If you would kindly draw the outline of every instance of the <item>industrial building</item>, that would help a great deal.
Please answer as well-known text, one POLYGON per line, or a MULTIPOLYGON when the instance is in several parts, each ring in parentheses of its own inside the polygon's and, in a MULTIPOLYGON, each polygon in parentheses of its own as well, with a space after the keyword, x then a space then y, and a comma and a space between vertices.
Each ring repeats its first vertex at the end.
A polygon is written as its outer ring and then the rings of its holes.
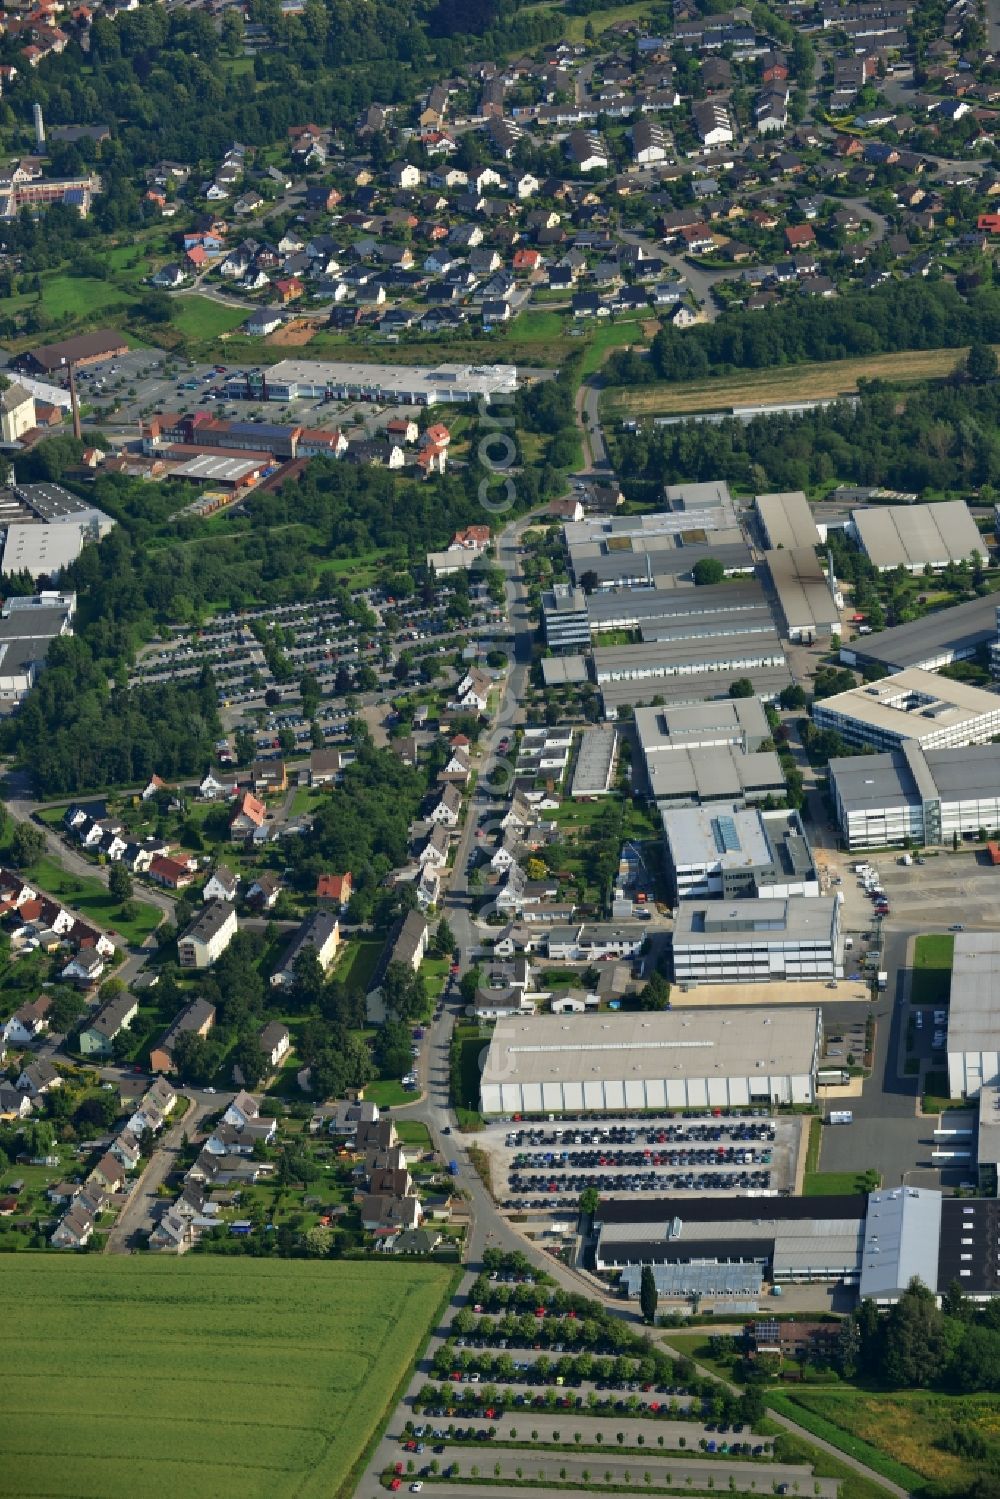
POLYGON ((739 526, 736 513, 726 482, 671 486, 663 492, 670 508, 664 510, 634 514, 592 515, 578 521, 566 521, 563 527, 564 542, 571 554, 583 556, 589 546, 597 556, 630 540, 634 544, 646 544, 658 537, 674 537, 697 530, 714 532, 730 530, 739 526))
MULTIPOLYGON (((669 644, 680 641, 713 640, 766 636, 771 640, 775 634, 774 619, 763 597, 758 606, 739 611, 705 609, 697 613, 685 612, 643 621, 639 628, 642 643, 669 644)), ((689 593, 708 594, 710 590, 706 588, 683 591, 689 593)))
POLYGON ((950 844, 955 834, 962 838, 1000 827, 1000 744, 979 744, 950 749, 925 750, 917 740, 903 740, 897 749, 880 754, 832 759, 829 763, 830 786, 843 839, 850 850, 891 846, 950 844))
POLYGON ((714 558, 720 562, 727 577, 754 573, 754 560, 750 548, 738 527, 707 534, 702 526, 673 533, 628 534, 569 546, 569 565, 573 578, 579 584, 588 573, 594 575, 596 591, 631 587, 668 588, 693 583, 693 568, 703 558, 714 558))
POLYGON ((812 714, 817 727, 836 730, 848 744, 885 749, 895 748, 908 739, 917 740, 925 750, 984 743, 1000 733, 1000 696, 962 682, 942 678, 920 669, 908 669, 876 682, 864 684, 814 704, 812 714))
MULTIPOLYGON (((260 395, 280 401, 332 399, 427 406, 513 400, 518 387, 516 367, 510 365, 492 364, 477 366, 444 363, 433 367, 418 367, 286 359, 267 369, 260 395)), ((232 377, 226 382, 227 395, 237 398, 247 389, 247 378, 232 377)))
POLYGON ((485 1115, 747 1106, 754 1103, 813 1103, 822 1016, 817 1008, 795 1007, 772 1014, 758 1009, 726 1009, 513 1018, 496 1023, 481 1078, 481 1107, 485 1115))
POLYGON ((737 806, 785 795, 787 788, 781 763, 774 751, 747 753, 739 746, 726 745, 694 749, 680 748, 669 754, 656 755, 646 764, 650 797, 660 806, 684 807, 719 802, 737 806))
POLYGON ((947 1052, 950 1096, 976 1098, 982 1086, 1000 1083, 1000 1007, 997 997, 1000 992, 1000 932, 996 931, 957 932, 955 936, 947 1027, 947 1052))
POLYGON ((936 670, 955 661, 973 657, 979 649, 995 640, 998 631, 996 597, 991 593, 954 606, 930 612, 920 618, 890 629, 855 638, 840 648, 840 660, 847 665, 862 668, 869 665, 881 666, 891 673, 913 668, 936 670))
POLYGON ((617 729, 611 724, 585 729, 580 738, 570 791, 571 797, 590 797, 607 795, 611 790, 613 785, 618 739, 617 729))
POLYGON ((581 587, 563 584, 558 584, 542 595, 542 614, 547 644, 554 649, 568 649, 589 648, 591 640, 591 627, 587 597, 581 587))
POLYGON ((771 732, 763 707, 757 698, 728 698, 682 706, 637 708, 633 717, 643 758, 648 771, 655 759, 680 749, 695 750, 732 745, 748 753, 758 751, 771 732))
POLYGON ((817 639, 840 633, 843 602, 830 563, 826 571, 811 546, 766 551, 765 559, 784 622, 786 635, 790 640, 812 643, 817 639))
POLYGON ((756 615, 767 608, 766 595, 755 578, 745 578, 701 588, 633 588, 616 592, 594 593, 586 602, 592 635, 615 629, 645 629, 649 626, 700 618, 732 615, 735 619, 756 615))
POLYGON ((900 566, 912 573, 922 573, 925 567, 940 569, 952 563, 967 562, 974 553, 988 566, 989 554, 965 500, 906 505, 889 505, 852 510, 850 530, 877 571, 890 571, 900 566))
POLYGON ((885 1305, 897 1301, 914 1277, 931 1290, 937 1290, 942 1211, 942 1193, 936 1190, 906 1186, 870 1194, 866 1219, 859 1290, 861 1297, 885 1305))
POLYGON ((602 1200, 595 1226, 593 1268, 600 1271, 623 1270, 648 1265, 672 1272, 675 1281, 667 1294, 683 1296, 706 1291, 705 1274, 714 1288, 720 1271, 742 1271, 749 1279, 736 1283, 736 1294, 758 1295, 766 1282, 839 1281, 855 1283, 860 1273, 867 1199, 859 1194, 815 1199, 793 1197, 760 1199, 690 1196, 671 1198, 602 1200))
POLYGON ((17 356, 12 362, 12 366, 29 374, 51 375, 65 371, 71 364, 78 367, 128 354, 127 341, 119 330, 104 329, 82 334, 59 342, 30 349, 17 356))
POLYGON ((735 633, 720 639, 718 635, 594 648, 593 657, 596 683, 642 678, 656 678, 716 671, 730 671, 741 674, 759 667, 783 665, 785 660, 780 640, 771 623, 755 634, 735 633))
POLYGON ((755 505, 765 551, 781 549, 792 550, 801 548, 812 549, 826 540, 826 526, 818 526, 804 491, 774 493, 756 496, 755 505))
POLYGON ((28 572, 33 578, 46 577, 54 580, 64 568, 77 559, 86 544, 97 541, 110 532, 115 523, 111 517, 60 485, 51 483, 15 484, 10 498, 0 505, 0 524, 4 529, 3 555, 0 571, 6 573, 28 572))
POLYGON ((833 980, 842 975, 840 906, 835 898, 822 896, 811 899, 798 895, 788 897, 718 902, 684 901, 677 911, 673 936, 674 977, 680 985, 833 980))
POLYGON ((44 665, 51 640, 72 633, 72 621, 76 606, 76 595, 71 593, 44 592, 36 595, 7 598, 0 610, 0 711, 9 711, 17 706, 28 694, 44 665))
POLYGON ((744 679, 750 679, 754 697, 763 703, 775 701, 783 690, 792 684, 792 676, 784 659, 781 664, 752 669, 705 670, 690 674, 606 682, 600 686, 604 716, 609 719, 616 718, 620 707, 633 708, 643 705, 675 707, 680 706, 696 706, 712 701, 726 700, 733 684, 744 679))
POLYGON ((566 656, 552 657, 544 657, 541 661, 543 684, 546 688, 581 684, 589 681, 588 665, 586 659, 581 655, 575 654, 566 656))
POLYGON ((799 813, 793 810, 769 811, 724 804, 710 807, 663 808, 661 815, 670 881, 675 901, 718 896, 728 901, 796 895, 819 896, 819 878, 799 813))

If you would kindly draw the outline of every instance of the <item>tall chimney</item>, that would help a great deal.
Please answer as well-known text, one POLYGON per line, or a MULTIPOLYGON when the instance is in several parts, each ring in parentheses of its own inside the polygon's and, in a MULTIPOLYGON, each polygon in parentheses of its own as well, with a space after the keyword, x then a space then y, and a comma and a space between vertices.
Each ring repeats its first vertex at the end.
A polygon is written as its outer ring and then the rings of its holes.
POLYGON ((73 435, 79 441, 82 437, 79 404, 74 365, 70 362, 69 369, 69 375, 71 402, 73 422, 73 435))

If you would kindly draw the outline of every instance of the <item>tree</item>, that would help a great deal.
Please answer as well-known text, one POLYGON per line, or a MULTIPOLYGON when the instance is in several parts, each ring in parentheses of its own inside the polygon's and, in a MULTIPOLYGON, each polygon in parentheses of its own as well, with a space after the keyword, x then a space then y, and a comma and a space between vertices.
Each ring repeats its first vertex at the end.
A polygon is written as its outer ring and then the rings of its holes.
POLYGON ((450 957, 457 947, 456 939, 453 931, 446 918, 442 917, 439 922, 433 941, 433 949, 438 958, 450 957))
POLYGON ((9 855, 10 862, 17 868, 27 868, 44 854, 46 846, 45 835, 41 830, 26 822, 17 822, 14 827, 10 842, 9 855))
POLYGON ((729 688, 729 696, 734 699, 750 698, 755 696, 755 693, 752 681, 747 678, 741 678, 734 681, 729 688))
POLYGON ((588 569, 581 574, 580 581, 580 585, 586 594, 590 595, 595 591, 599 584, 599 578, 596 572, 592 569, 588 569))
POLYGON ((984 342, 973 342, 970 347, 965 366, 968 377, 976 384, 985 384, 997 378, 998 369, 998 358, 991 344, 984 342))
POLYGON ((670 1008, 670 1000, 671 988, 670 984, 659 971, 655 970, 641 992, 640 999, 640 1005, 643 1010, 652 1011, 662 1011, 670 1008))
POLYGON ((786 710, 799 710, 806 706, 807 700, 805 690, 798 684, 793 684, 781 690, 779 701, 781 707, 786 710))
POLYGON ((722 563, 719 559, 712 557, 703 557, 695 564, 692 573, 694 583, 698 586, 714 585, 722 582, 725 577, 725 571, 722 563))
POLYGON ((934 1294, 915 1277, 882 1324, 883 1335, 881 1364, 883 1377, 896 1388, 921 1388, 930 1383, 940 1372, 946 1349, 943 1315, 936 1304, 934 1294))
POLYGON ((587 1187, 580 1194, 578 1205, 581 1213, 591 1217, 598 1210, 600 1199, 598 1190, 594 1187, 587 1187))
POLYGON ((238 1068, 242 1078, 243 1087, 255 1088, 268 1074, 271 1069, 270 1060, 265 1055, 255 1034, 248 1034, 238 1041, 231 1054, 230 1059, 234 1068, 238 1068))
POLYGON ((640 1308, 645 1322, 649 1325, 654 1325, 658 1302, 658 1293, 655 1280, 655 1275, 651 1265, 642 1265, 640 1288, 640 1308))
POLYGON ((126 866, 120 862, 116 862, 109 868, 108 883, 109 892, 114 900, 121 902, 129 901, 133 895, 133 882, 130 874, 126 866))

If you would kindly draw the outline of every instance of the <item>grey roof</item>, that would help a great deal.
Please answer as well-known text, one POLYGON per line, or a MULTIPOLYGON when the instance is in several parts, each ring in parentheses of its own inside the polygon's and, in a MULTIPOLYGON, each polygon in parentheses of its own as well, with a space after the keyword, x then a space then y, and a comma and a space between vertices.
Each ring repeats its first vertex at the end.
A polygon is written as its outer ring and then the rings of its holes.
POLYGON ((682 865, 704 865, 721 868, 742 868, 748 865, 768 865, 771 859, 771 847, 763 817, 759 810, 721 804, 710 808, 667 808, 661 814, 664 833, 674 863, 682 865), (727 842, 722 835, 723 821, 732 828, 727 842))
POLYGON ((767 551, 765 557, 781 610, 789 630, 814 629, 827 630, 839 627, 840 614, 824 570, 812 546, 767 551))
POLYGON ((755 696, 765 701, 775 698, 783 688, 792 684, 792 676, 786 663, 772 666, 705 671, 611 682, 600 685, 605 717, 614 717, 619 705, 653 704, 657 698, 667 705, 694 705, 708 700, 725 698, 731 685, 738 680, 748 678, 752 683, 755 696))
POLYGON ((974 550, 987 562, 989 554, 965 501, 946 501, 926 504, 883 506, 853 510, 852 521, 864 550, 876 567, 943 565, 950 561, 968 559, 974 550))
POLYGON ((180 940, 192 940, 207 944, 233 916, 233 909, 228 902, 209 902, 199 913, 181 935, 180 940))
POLYGON ((543 683, 546 687, 578 683, 582 683, 588 680, 587 661, 582 655, 576 654, 567 656, 542 658, 543 683))
POLYGON ((682 748, 670 753, 654 756, 648 770, 651 793, 654 799, 668 801, 740 801, 749 795, 782 794, 785 788, 784 774, 777 754, 771 751, 746 754, 739 746, 728 745, 692 749, 682 748))
POLYGON ((297 957, 308 945, 317 950, 323 948, 338 927, 339 919, 337 914, 324 910, 318 910, 305 920, 295 934, 274 974, 286 974, 292 971, 297 957))
POLYGON ((765 534, 765 544, 772 549, 783 548, 814 547, 819 543, 820 537, 810 505, 802 490, 761 495, 756 496, 756 506, 765 534))
POLYGON ((90 504, 62 486, 54 483, 41 482, 26 484, 20 484, 15 487, 15 496, 29 507, 41 520, 48 522, 58 521, 92 509, 90 504))
POLYGON ((869 1195, 861 1270, 860 1292, 861 1298, 893 1296, 906 1288, 913 1277, 917 1277, 931 1290, 937 1289, 939 1248, 942 1208, 942 1193, 931 1189, 902 1187, 893 1190, 873 1193, 869 1195))
POLYGON ((694 745, 698 747, 713 744, 740 743, 751 749, 771 734, 762 703, 756 698, 733 699, 726 697, 709 702, 663 707, 642 707, 635 710, 635 723, 643 754, 648 758, 694 745))
POLYGON ((828 767, 838 798, 846 813, 897 806, 919 806, 926 801, 988 800, 1000 796, 1000 745, 990 743, 953 748, 923 750, 917 741, 906 740, 895 750, 879 754, 832 759, 828 767))
POLYGON ((739 614, 766 606, 766 598, 759 582, 752 578, 732 580, 709 587, 695 588, 632 588, 620 592, 594 593, 585 601, 591 629, 597 631, 624 626, 633 627, 647 621, 733 612, 739 614))
POLYGON ((597 647, 592 651, 597 682, 611 675, 638 673, 667 676, 679 670, 720 667, 725 670, 731 663, 742 668, 763 665, 780 664, 784 659, 783 649, 773 624, 746 637, 722 638, 718 636, 649 641, 621 646, 597 647))
POLYGON ((832 941, 835 924, 836 901, 831 897, 809 897, 797 895, 779 898, 766 897, 746 900, 706 901, 683 901, 677 909, 674 932, 674 946, 695 946, 716 947, 730 937, 733 942, 745 942, 746 934, 751 932, 762 941, 770 943, 832 941))
POLYGON ((841 715, 858 726, 903 739, 928 737, 946 730, 968 732, 971 738, 1000 708, 1000 698, 976 685, 944 678, 919 668, 911 668, 873 683, 864 683, 820 702, 817 706, 823 713, 841 715))
POLYGON ((1000 1047, 1000 1011, 996 997, 1000 989, 1000 931, 971 931, 956 934, 952 967, 951 998, 948 1010, 947 1041, 949 1054, 967 1052, 996 1052, 1000 1047))
POLYGON ((996 638, 998 594, 987 594, 950 608, 936 610, 916 620, 852 641, 846 649, 855 659, 880 663, 892 670, 926 666, 935 663, 946 664, 948 659, 970 655, 981 645, 996 638))
POLYGON ((771 1013, 758 1008, 680 1010, 676 1011, 518 1018, 499 1021, 494 1031, 482 1076, 483 1087, 513 1082, 522 1084, 603 1080, 746 1076, 763 1057, 772 1076, 809 1074, 812 1070, 818 1022, 818 1009, 798 1006, 771 1013))
POLYGON ((617 731, 612 724, 584 729, 579 745, 572 783, 571 796, 579 796, 608 791, 617 744, 617 731))

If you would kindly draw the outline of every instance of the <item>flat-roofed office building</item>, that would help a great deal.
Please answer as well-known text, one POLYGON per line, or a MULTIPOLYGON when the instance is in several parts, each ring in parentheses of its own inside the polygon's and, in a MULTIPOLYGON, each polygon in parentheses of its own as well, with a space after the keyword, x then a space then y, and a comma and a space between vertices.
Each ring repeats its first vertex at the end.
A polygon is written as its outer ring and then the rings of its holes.
POLYGON ((752 1103, 813 1103, 822 1013, 815 1007, 798 1007, 776 1011, 737 1008, 618 1014, 539 1016, 498 1021, 491 1040, 481 1079, 481 1102, 484 1115, 747 1106, 752 1103))
POLYGON ((657 707, 640 707, 635 710, 634 719, 641 750, 647 768, 654 759, 681 749, 690 750, 726 746, 735 746, 749 753, 758 750, 771 733, 762 704, 757 698, 726 698, 703 703, 657 707))
POLYGON ((830 783, 842 836, 850 850, 911 844, 950 844, 955 834, 964 837, 1000 827, 1000 744, 979 744, 950 749, 926 750, 915 740, 903 740, 897 749, 881 754, 832 759, 829 763, 830 783))
POLYGON ((726 745, 708 748, 684 749, 654 757, 646 767, 650 797, 661 806, 694 806, 717 802, 735 805, 763 801, 769 796, 782 797, 787 789, 781 763, 774 751, 747 753, 737 746, 726 745))
POLYGON ((678 901, 716 896, 728 900, 777 896, 802 895, 812 898, 819 895, 819 877, 800 816, 795 810, 768 811, 722 803, 706 807, 664 808, 661 813, 672 893, 678 901))
POLYGON ((850 744, 885 749, 894 749, 907 739, 917 740, 925 750, 985 743, 1000 733, 1000 696, 963 682, 942 678, 920 669, 910 669, 873 683, 866 683, 814 704, 812 712, 817 727, 834 729, 850 744))
POLYGON ((673 937, 674 977, 678 984, 687 985, 836 980, 842 973, 839 903, 833 898, 822 896, 811 899, 795 895, 783 899, 773 898, 718 902, 692 900, 683 902, 677 911, 673 937))

